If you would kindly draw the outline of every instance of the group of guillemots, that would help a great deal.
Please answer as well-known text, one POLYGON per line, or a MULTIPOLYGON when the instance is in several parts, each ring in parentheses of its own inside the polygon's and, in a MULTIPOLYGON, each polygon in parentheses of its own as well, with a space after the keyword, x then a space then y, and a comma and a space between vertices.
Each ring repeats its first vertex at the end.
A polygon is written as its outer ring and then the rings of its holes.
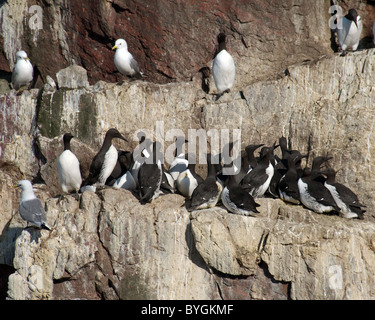
MULTIPOLYGON (((258 214, 256 199, 267 194, 293 204, 301 204, 318 213, 335 212, 346 218, 356 218, 363 219, 364 207, 358 200, 357 196, 347 187, 335 181, 336 172, 332 167, 320 168, 332 158, 322 156, 314 157, 311 168, 301 168, 301 162, 304 157, 298 150, 288 150, 285 137, 280 137, 279 144, 282 154, 281 158, 274 154, 275 145, 261 148, 258 158, 254 156, 254 151, 264 145, 249 145, 238 155, 241 159, 241 167, 233 174, 225 175, 222 164, 213 162, 209 153, 207 157, 207 176, 204 180, 195 171, 195 163, 189 163, 187 154, 176 152, 176 157, 167 171, 157 156, 160 146, 157 141, 153 142, 148 139, 142 139, 145 147, 137 158, 129 151, 117 151, 112 142, 113 138, 125 139, 117 129, 111 128, 106 133, 102 147, 93 159, 90 168, 89 176, 82 182, 79 161, 70 148, 70 141, 73 137, 69 132, 63 136, 64 150, 58 159, 58 172, 63 193, 74 192, 78 198, 78 193, 87 190, 95 191, 97 187, 109 186, 131 190, 140 200, 141 204, 146 204, 165 192, 178 192, 187 198, 189 203, 188 210, 197 210, 214 207, 220 200, 230 213, 251 216, 258 214)), ((220 33, 218 37, 219 46, 212 64, 212 73, 217 90, 217 99, 232 89, 235 79, 235 62, 226 49, 226 34, 220 33)), ((35 196, 31 182, 27 180, 22 180, 16 185, 22 189, 19 209, 21 217, 37 228, 51 229, 46 222, 46 215, 40 200, 35 196)), ((337 29, 338 44, 344 56, 348 50, 357 50, 362 30, 362 20, 355 9, 350 9, 347 15, 340 18, 341 27, 337 29)), ((116 50, 113 63, 121 74, 140 80, 145 75, 141 72, 136 60, 128 50, 127 42, 123 39, 118 39, 112 49, 116 50)), ((33 79, 33 67, 25 51, 16 52, 16 63, 13 69, 11 82, 14 89, 18 90, 29 85, 33 79)), ((184 141, 176 138, 176 151, 184 141)))

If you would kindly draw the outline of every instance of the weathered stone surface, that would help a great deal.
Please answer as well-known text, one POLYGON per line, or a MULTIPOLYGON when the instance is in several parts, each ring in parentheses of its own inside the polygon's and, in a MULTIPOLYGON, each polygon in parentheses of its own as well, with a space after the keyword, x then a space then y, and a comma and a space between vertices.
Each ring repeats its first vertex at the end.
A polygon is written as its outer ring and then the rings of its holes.
POLYGON ((36 156, 38 149, 34 139, 36 109, 36 105, 38 90, 34 89, 29 91, 25 91, 20 95, 16 95, 14 90, 1 96, 0 97, 0 157, 1 161, 15 164, 25 175, 33 176, 39 169, 40 164, 36 156))
POLYGON ((73 65, 59 71, 56 75, 57 80, 57 84, 59 88, 65 88, 74 89, 84 87, 88 87, 89 83, 87 77, 87 71, 82 67, 78 65, 73 65))
POLYGON ((373 287, 375 276, 374 223, 341 219, 336 216, 319 215, 298 206, 289 206, 279 200, 259 199, 261 204, 261 213, 256 217, 243 217, 229 214, 224 210, 219 209, 197 212, 193 214, 192 229, 197 249, 208 265, 225 274, 253 275, 258 271, 257 264, 262 260, 267 266, 267 270, 274 280, 284 283, 289 283, 290 299, 375 299, 375 293, 373 287))
POLYGON ((151 205, 141 206, 136 198, 129 191, 108 189, 100 192, 99 196, 90 192, 83 193, 80 204, 70 195, 58 205, 56 197, 46 200, 47 219, 53 228, 52 232, 24 229, 16 241, 13 265, 16 270, 9 278, 9 289, 8 296, 13 299, 69 299, 80 298, 97 299, 101 298, 112 299, 202 299, 219 298, 213 276, 207 272, 207 268, 195 250, 189 227, 189 213, 181 206, 184 201, 183 197, 176 195, 165 196, 151 205), (201 283, 207 284, 202 288, 201 283))
MULTIPOLYGON (((183 206, 184 198, 178 195, 164 195, 151 204, 143 205, 127 190, 105 189, 96 194, 89 192, 83 193, 80 203, 69 195, 58 204, 56 198, 46 199, 47 221, 54 228, 51 232, 32 229, 21 229, 15 243, 13 264, 15 271, 9 278, 8 298, 15 299, 223 299, 374 299, 375 268, 374 222, 346 220, 336 216, 319 215, 298 206, 290 206, 277 199, 259 199, 261 213, 256 217, 246 217, 230 214, 220 207, 194 212, 191 217, 183 206)), ((17 222, 12 220, 10 227, 16 226, 17 222)))

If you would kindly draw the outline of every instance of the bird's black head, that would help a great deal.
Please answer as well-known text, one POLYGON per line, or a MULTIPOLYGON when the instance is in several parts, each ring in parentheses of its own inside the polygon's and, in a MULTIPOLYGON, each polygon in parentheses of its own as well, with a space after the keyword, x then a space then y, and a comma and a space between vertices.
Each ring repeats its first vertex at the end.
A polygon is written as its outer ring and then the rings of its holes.
POLYGON ((226 35, 224 33, 220 33, 217 38, 218 40, 219 47, 218 52, 223 51, 221 50, 226 50, 226 35))
POLYGON ((246 146, 245 149, 247 152, 253 152, 260 147, 264 146, 264 144, 253 144, 246 146))
POLYGON ((70 142, 70 141, 74 136, 70 133, 65 133, 63 137, 63 142, 65 143, 70 142))
POLYGON ((226 37, 225 33, 220 33, 217 38, 218 40, 218 42, 219 44, 223 42, 225 43, 226 39, 226 37))
POLYGON ((112 128, 108 130, 105 137, 106 139, 110 139, 117 138, 121 139, 125 141, 129 141, 123 137, 117 129, 113 128, 112 128))
POLYGON ((312 170, 315 171, 319 170, 321 165, 326 162, 332 159, 334 157, 329 156, 325 157, 326 156, 318 156, 313 159, 312 168, 312 170))
POLYGON ((357 11, 354 9, 350 9, 347 15, 346 14, 346 18, 354 22, 358 28, 357 21, 358 14, 357 11))

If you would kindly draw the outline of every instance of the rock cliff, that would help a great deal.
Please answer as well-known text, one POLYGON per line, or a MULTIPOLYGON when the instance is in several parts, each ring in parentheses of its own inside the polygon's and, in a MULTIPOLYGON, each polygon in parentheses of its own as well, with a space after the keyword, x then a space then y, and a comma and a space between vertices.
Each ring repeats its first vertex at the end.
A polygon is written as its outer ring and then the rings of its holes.
MULTIPOLYGON (((1 30, 4 52, 0 60, 1 70, 10 72, 12 57, 20 44, 7 39, 11 32, 29 51, 44 80, 51 77, 47 84, 19 93, 8 89, 0 97, 0 206, 4 209, 0 218, 0 296, 15 299, 364 299, 375 298, 374 177, 375 154, 374 115, 371 108, 374 100, 373 79, 375 64, 374 49, 361 50, 343 57, 331 52, 328 1, 265 5, 260 1, 244 1, 226 8, 216 2, 210 10, 205 9, 209 2, 189 3, 186 7, 167 1, 147 6, 138 1, 109 1, 78 14, 76 1, 43 1, 44 28, 37 33, 23 25, 27 0, 19 8, 7 3, 0 8, 3 20, 1 30), (230 214, 222 207, 188 213, 183 197, 177 194, 165 195, 143 207, 130 191, 107 188, 94 193, 84 191, 79 202, 69 195, 58 203, 59 187, 55 161, 62 150, 62 134, 68 131, 73 133, 72 148, 79 159, 85 177, 92 158, 110 127, 115 127, 128 138, 128 143, 115 141, 117 149, 134 150, 137 129, 146 129, 164 138, 166 152, 177 131, 188 137, 193 130, 212 131, 222 138, 226 130, 241 129, 241 148, 250 143, 272 144, 283 134, 295 148, 309 154, 308 165, 314 156, 329 153, 332 167, 339 169, 338 180, 352 188, 367 207, 364 220, 349 221, 336 216, 320 215, 298 206, 287 205, 277 199, 259 198, 261 213, 256 217, 246 217, 230 214), (232 32, 231 45, 239 73, 234 90, 217 100, 212 79, 209 92, 204 92, 198 70, 208 64, 215 50, 214 36, 205 42, 196 34, 202 24, 215 36, 221 27, 232 32), (129 33, 129 42, 140 57, 140 64, 149 75, 146 81, 113 83, 121 78, 114 74, 110 47, 123 25, 129 33), (12 187, 21 177, 33 180, 36 193, 45 205, 51 232, 28 229, 18 213, 19 193, 12 187), (149 32, 140 32, 138 17, 149 17, 151 12, 157 12, 158 20, 149 19, 145 27, 149 32), (56 46, 49 49, 50 58, 38 50, 51 38, 56 46), (178 37, 192 39, 175 46, 172 40, 178 37), (102 63, 92 63, 93 56, 104 58, 102 63), (20 27, 10 30, 4 19, 13 24, 20 27), (191 48, 198 48, 193 60, 191 48), (266 17, 276 22, 262 23, 266 17), (283 12, 280 19, 274 19, 278 12, 283 12), (277 32, 288 24, 290 29, 277 32), (67 8, 63 15, 57 8, 67 8)), ((369 36, 369 27, 363 31, 369 36)))

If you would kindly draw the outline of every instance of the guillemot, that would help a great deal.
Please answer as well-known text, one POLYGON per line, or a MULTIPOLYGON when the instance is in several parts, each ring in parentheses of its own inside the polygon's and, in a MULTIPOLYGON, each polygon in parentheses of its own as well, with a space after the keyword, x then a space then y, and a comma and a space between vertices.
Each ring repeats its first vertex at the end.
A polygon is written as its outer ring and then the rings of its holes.
POLYGON ((271 180, 274 173, 274 167, 272 161, 274 157, 273 152, 276 147, 275 144, 271 147, 263 147, 261 150, 260 160, 254 169, 253 169, 243 178, 242 183, 242 187, 254 198, 263 196, 267 190, 269 186, 271 180))
POLYGON ((180 173, 186 170, 188 166, 189 163, 186 157, 182 147, 183 145, 184 144, 188 142, 184 137, 177 137, 175 142, 176 148, 175 153, 175 157, 171 164, 170 165, 168 172, 171 174, 172 178, 176 181, 180 173))
POLYGON ((319 156, 314 158, 310 174, 303 176, 298 179, 298 187, 300 195, 300 200, 303 205, 317 213, 322 213, 334 211, 340 212, 340 209, 337 205, 328 189, 324 187, 324 183, 320 169, 321 165, 325 162, 331 159, 333 157, 325 157, 319 156))
POLYGON ((336 171, 332 168, 326 168, 323 172, 327 177, 325 181, 324 186, 329 190, 337 205, 341 209, 340 213, 343 217, 348 219, 355 218, 363 219, 363 214, 367 211, 361 208, 366 206, 360 203, 357 195, 350 189, 344 185, 340 183, 335 180, 336 175, 336 171))
POLYGON ((179 175, 176 181, 176 186, 179 192, 186 197, 190 199, 192 195, 193 192, 198 185, 198 184, 203 182, 204 181, 195 171, 195 163, 189 163, 187 169, 182 172, 179 175))
POLYGON ((107 131, 101 148, 92 160, 89 171, 89 176, 85 180, 82 187, 89 186, 94 186, 95 188, 104 186, 107 179, 111 174, 113 170, 116 165, 118 157, 118 152, 116 148, 112 145, 112 139, 117 138, 127 141, 119 132, 116 128, 112 128, 107 131))
POLYGON ((220 197, 222 190, 222 186, 216 179, 216 169, 215 164, 212 163, 211 158, 211 154, 207 154, 207 163, 208 171, 206 179, 197 186, 194 190, 191 197, 191 201, 190 208, 187 209, 190 211, 204 209, 214 207, 217 203, 220 197))
POLYGON ((226 181, 226 185, 222 191, 221 198, 222 202, 227 209, 229 211, 236 214, 248 216, 253 216, 260 212, 256 208, 261 205, 255 202, 254 198, 238 184, 235 178, 235 175, 229 175, 226 181))
POLYGON ((341 48, 342 52, 342 56, 346 55, 346 50, 351 49, 352 51, 356 51, 358 47, 363 26, 361 18, 355 9, 350 9, 347 15, 341 18, 341 27, 337 27, 338 42, 341 48))
POLYGON ((226 36, 223 32, 218 35, 218 39, 219 47, 218 52, 213 61, 212 72, 215 83, 218 93, 218 98, 225 92, 229 92, 232 88, 234 83, 236 74, 234 61, 232 57, 226 49, 226 36))
POLYGON ((160 142, 156 141, 153 144, 153 148, 150 157, 140 166, 138 174, 138 181, 140 189, 140 194, 141 198, 140 200, 141 204, 145 204, 159 197, 160 193, 160 187, 162 179, 162 169, 160 153, 160 142))
POLYGON ((300 204, 300 197, 298 185, 298 180, 300 177, 297 171, 296 167, 296 163, 300 161, 303 158, 307 155, 295 154, 287 154, 283 156, 288 160, 286 173, 282 176, 277 185, 280 198, 285 201, 295 204, 300 204))
POLYGON ((70 142, 73 137, 72 133, 65 133, 63 137, 64 151, 60 155, 57 162, 57 166, 60 184, 63 193, 69 193, 73 191, 76 193, 76 198, 82 182, 79 159, 76 156, 71 150, 70 142))

